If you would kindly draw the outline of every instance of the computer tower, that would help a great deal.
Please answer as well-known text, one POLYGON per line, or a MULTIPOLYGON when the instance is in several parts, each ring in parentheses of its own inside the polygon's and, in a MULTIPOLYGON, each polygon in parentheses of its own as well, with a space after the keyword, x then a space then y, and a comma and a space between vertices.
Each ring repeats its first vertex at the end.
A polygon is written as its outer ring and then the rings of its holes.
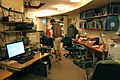
POLYGON ((38 61, 34 63, 30 68, 31 71, 29 71, 33 74, 39 75, 45 77, 47 77, 49 73, 49 65, 47 61, 38 61))
POLYGON ((4 47, 0 47, 0 60, 3 60, 8 58, 8 56, 6 52, 6 48, 4 47))

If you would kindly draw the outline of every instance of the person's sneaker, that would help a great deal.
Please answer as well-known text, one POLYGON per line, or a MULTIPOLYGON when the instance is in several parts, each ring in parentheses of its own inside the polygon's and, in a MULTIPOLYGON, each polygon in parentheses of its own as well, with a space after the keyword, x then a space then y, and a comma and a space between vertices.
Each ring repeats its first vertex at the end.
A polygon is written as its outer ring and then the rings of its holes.
POLYGON ((62 59, 58 59, 61 61, 62 61, 62 59))
POLYGON ((57 62, 58 62, 58 59, 54 60, 57 62))

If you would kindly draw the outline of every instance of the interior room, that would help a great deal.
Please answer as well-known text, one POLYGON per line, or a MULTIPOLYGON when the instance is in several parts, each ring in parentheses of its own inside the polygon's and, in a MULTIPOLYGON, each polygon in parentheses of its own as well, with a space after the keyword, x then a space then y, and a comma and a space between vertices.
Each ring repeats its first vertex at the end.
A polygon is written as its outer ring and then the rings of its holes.
POLYGON ((120 0, 0 0, 0 58, 0 80, 119 80, 120 78, 119 73, 120 75, 120 0))

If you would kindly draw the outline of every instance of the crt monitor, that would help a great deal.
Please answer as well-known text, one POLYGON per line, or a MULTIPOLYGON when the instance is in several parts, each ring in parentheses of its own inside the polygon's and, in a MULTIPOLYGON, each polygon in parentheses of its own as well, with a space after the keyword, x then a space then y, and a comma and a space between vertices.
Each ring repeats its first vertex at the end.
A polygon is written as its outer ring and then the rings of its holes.
POLYGON ((6 49, 8 54, 8 58, 11 58, 19 55, 25 53, 25 50, 23 41, 18 41, 20 42, 17 42, 6 44, 6 49))
POLYGON ((22 39, 22 40, 25 46, 28 45, 29 45, 29 38, 27 37, 23 38, 22 39))

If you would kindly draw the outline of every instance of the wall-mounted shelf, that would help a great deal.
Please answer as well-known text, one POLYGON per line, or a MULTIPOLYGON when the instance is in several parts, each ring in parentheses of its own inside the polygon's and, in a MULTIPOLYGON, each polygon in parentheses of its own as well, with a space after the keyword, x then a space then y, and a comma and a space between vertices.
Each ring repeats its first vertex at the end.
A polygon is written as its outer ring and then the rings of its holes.
POLYGON ((5 26, 10 28, 6 30, 5 28, 5 31, 9 31, 13 32, 14 31, 16 32, 21 31, 25 31, 32 30, 32 28, 34 25, 34 23, 24 22, 0 22, 3 24, 8 26, 5 26), (14 28, 11 30, 11 29, 13 26, 14 28), (13 29, 14 29, 15 30, 13 30, 13 29))
POLYGON ((96 29, 92 28, 94 29, 90 28, 81 28, 79 29, 90 30, 94 30, 103 31, 103 29, 96 29))
POLYGON ((19 24, 25 24, 34 25, 34 23, 24 22, 1 22, 1 23, 6 25, 10 25, 13 26, 11 25, 15 26, 19 24))
POLYGON ((83 20, 87 20, 96 19, 103 18, 109 16, 118 16, 120 14, 106 14, 108 15, 103 15, 91 17, 85 18, 80 18, 83 20))
POLYGON ((103 7, 98 8, 94 9, 91 9, 80 13, 80 20, 81 18, 80 24, 80 28, 84 28, 88 30, 98 30, 113 31, 117 31, 119 27, 119 22, 118 15, 120 15, 120 3, 118 2, 114 3, 112 3, 108 4, 103 7))
MULTIPOLYGON (((11 12, 20 13, 18 14, 23 14, 25 13, 13 10, 10 10, 11 12)), ((10 11, 9 10, 9 9, 1 5, 0 6, 0 7, 6 10, 10 11)))
POLYGON ((34 25, 34 22, 33 24, 32 19, 28 18, 23 18, 25 17, 23 12, 16 11, 11 8, 12 7, 7 8, 3 6, 0 5, 1 10, 2 8, 2 14, 3 14, 1 21, 0 19, 0 24, 2 24, 2 28, 0 32, 3 38, 6 43, 15 41, 20 39, 24 36, 25 38, 28 32, 29 35, 29 33, 38 32, 36 30, 32 30, 34 25), (5 14, 4 16, 4 13, 8 13, 9 14, 5 14))
POLYGON ((38 32, 35 30, 21 30, 19 31, 1 31, 0 33, 14 33, 27 32, 38 32))

